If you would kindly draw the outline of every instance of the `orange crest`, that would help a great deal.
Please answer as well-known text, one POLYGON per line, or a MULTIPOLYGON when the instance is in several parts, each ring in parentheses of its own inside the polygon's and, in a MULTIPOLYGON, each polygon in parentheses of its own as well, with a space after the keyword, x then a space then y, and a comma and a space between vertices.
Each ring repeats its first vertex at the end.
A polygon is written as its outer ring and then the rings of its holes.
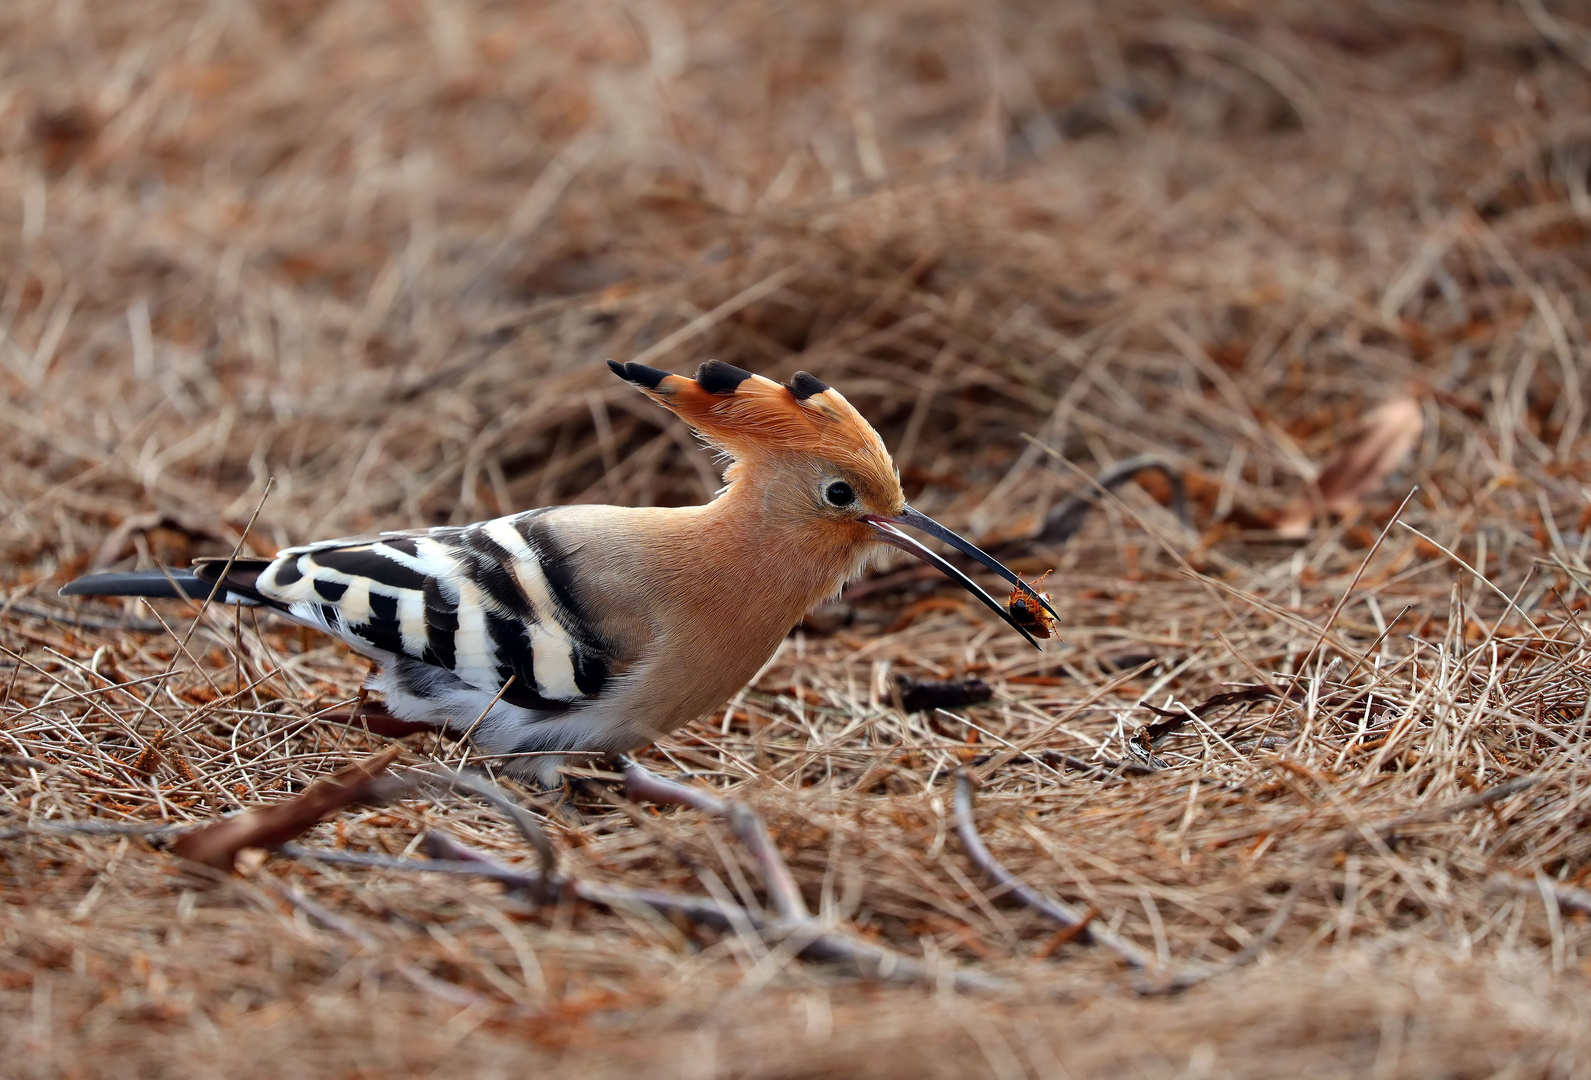
POLYGON ((609 369, 685 420, 704 440, 740 461, 782 454, 806 454, 864 471, 879 470, 893 477, 893 463, 878 434, 843 396, 807 372, 799 372, 784 385, 715 359, 702 364, 693 379, 632 362, 622 364, 609 359, 609 369))

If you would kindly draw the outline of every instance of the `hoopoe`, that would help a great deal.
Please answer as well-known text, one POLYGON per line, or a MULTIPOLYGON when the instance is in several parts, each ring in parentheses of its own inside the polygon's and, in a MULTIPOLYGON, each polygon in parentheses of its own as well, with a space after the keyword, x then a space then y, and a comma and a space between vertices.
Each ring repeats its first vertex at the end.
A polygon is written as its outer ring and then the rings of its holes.
POLYGON ((334 539, 286 549, 271 558, 199 559, 189 570, 94 574, 66 584, 61 595, 213 598, 263 608, 335 636, 374 662, 364 688, 381 693, 389 717, 468 735, 483 756, 499 759, 506 772, 552 786, 564 754, 630 752, 716 709, 758 673, 802 615, 865 569, 885 545, 905 550, 955 580, 1037 646, 1031 634, 968 576, 901 530, 906 526, 937 538, 990 568, 1015 587, 1026 588, 1012 572, 965 539, 907 505, 893 461, 876 431, 840 393, 804 371, 782 384, 716 360, 702 364, 694 378, 610 359, 611 370, 679 417, 729 460, 723 488, 705 505, 671 508, 575 505, 531 510, 470 525, 334 539))

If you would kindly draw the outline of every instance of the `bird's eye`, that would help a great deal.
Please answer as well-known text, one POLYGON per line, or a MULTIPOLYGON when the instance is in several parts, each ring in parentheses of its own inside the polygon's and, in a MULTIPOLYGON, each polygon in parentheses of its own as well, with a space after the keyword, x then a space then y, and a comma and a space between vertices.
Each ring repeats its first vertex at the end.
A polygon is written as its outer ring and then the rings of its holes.
POLYGON ((835 507, 846 507, 855 501, 855 495, 851 486, 844 481, 837 480, 828 484, 824 490, 824 498, 831 505, 835 507))

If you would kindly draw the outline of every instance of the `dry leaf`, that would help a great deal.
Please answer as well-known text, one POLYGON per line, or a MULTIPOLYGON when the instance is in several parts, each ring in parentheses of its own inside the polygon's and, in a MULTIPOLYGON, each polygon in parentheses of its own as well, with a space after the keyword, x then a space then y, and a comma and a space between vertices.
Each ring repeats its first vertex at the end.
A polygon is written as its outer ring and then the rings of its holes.
POLYGON ((184 834, 173 845, 173 850, 184 858, 224 870, 233 870, 239 852, 246 848, 272 848, 292 840, 331 814, 366 797, 374 782, 402 752, 402 747, 393 746, 373 757, 350 766, 315 783, 296 799, 261 807, 184 834))
POLYGON ((1280 514, 1275 527, 1278 534, 1291 539, 1305 538, 1314 526, 1318 510, 1345 517, 1357 511, 1363 499, 1378 488, 1388 475, 1401 465, 1423 435, 1423 412, 1419 401, 1412 397, 1400 396, 1387 401, 1369 413, 1359 434, 1336 450, 1319 475, 1312 496, 1302 496, 1289 503, 1280 514))

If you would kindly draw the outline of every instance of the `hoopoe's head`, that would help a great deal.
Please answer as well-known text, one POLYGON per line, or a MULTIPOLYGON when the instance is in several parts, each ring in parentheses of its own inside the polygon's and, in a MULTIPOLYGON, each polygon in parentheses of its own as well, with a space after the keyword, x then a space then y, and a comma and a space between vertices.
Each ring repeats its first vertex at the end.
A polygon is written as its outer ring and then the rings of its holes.
POLYGON ((683 419, 703 439, 733 460, 725 476, 728 483, 755 482, 768 489, 788 526, 821 535, 861 557, 881 543, 897 547, 929 563, 966 588, 1037 646, 1037 642, 992 598, 961 571, 900 530, 909 526, 942 540, 999 573, 1009 584, 1027 590, 1020 578, 977 547, 907 504, 896 468, 878 433, 840 393, 804 371, 782 384, 714 359, 701 365, 693 379, 632 362, 608 361, 610 370, 683 419))

